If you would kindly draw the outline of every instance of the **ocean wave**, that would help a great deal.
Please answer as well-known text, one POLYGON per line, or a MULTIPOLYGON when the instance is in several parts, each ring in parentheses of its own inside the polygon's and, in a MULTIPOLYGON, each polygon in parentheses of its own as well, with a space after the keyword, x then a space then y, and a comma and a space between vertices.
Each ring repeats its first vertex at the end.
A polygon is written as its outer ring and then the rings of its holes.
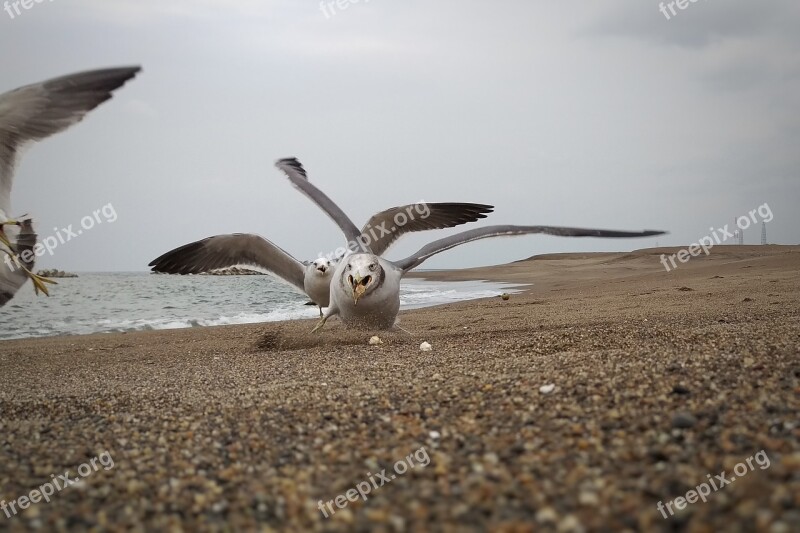
MULTIPOLYGON (((319 316, 317 307, 303 305, 307 298, 293 292, 280 283, 262 279, 255 290, 251 281, 229 278, 195 278, 155 276, 130 274, 82 275, 46 300, 25 292, 17 296, 12 304, 0 309, 0 340, 63 335, 178 329, 224 325, 246 324, 301 319, 313 319, 319 316)), ((519 292, 506 284, 478 282, 434 282, 406 279, 401 287, 401 309, 411 309, 499 295, 503 292, 519 292)))

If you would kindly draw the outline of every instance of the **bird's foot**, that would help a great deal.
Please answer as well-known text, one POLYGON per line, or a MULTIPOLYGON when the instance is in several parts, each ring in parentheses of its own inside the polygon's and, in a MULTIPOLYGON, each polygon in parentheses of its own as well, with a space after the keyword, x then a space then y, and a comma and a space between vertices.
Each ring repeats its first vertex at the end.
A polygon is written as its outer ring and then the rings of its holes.
POLYGON ((325 324, 326 322, 328 317, 323 316, 317 323, 311 332, 314 333, 321 329, 325 324))
POLYGON ((31 280, 34 286, 35 294, 38 295, 40 291, 49 297, 49 290, 45 284, 57 284, 57 282, 53 280, 39 275, 32 272, 23 266, 23 269, 31 280))

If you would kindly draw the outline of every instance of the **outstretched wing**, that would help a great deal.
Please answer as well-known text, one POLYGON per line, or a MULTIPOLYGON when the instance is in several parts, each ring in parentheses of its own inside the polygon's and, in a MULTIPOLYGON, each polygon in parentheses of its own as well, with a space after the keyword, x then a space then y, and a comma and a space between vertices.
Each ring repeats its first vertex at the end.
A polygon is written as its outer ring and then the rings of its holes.
POLYGON ((394 207, 373 215, 362 229, 361 234, 375 255, 383 255, 390 246, 399 238, 406 233, 435 229, 449 228, 481 219, 493 211, 494 207, 490 205, 467 203, 418 203, 394 207))
POLYGON ((301 163, 295 158, 287 158, 276 161, 276 166, 284 172, 294 186, 302 192, 322 209, 340 228, 343 232, 348 243, 357 243, 361 233, 345 213, 331 199, 315 186, 308 181, 307 174, 301 163))
POLYGON ((543 234, 567 237, 633 238, 662 235, 665 231, 648 230, 637 232, 546 226, 530 226, 496 225, 465 231, 433 242, 423 247, 414 254, 404 259, 393 263, 399 268, 406 272, 418 266, 428 258, 438 253, 445 251, 462 244, 485 238, 505 236, 515 236, 531 234, 543 234))
POLYGON ((10 213, 10 199, 14 170, 20 149, 27 143, 39 140, 59 132, 80 121, 90 111, 112 97, 112 92, 141 71, 139 66, 81 72, 18 88, 0 95, 0 210, 10 213))
POLYGON ((304 265, 289 254, 269 241, 257 235, 237 233, 210 237, 179 247, 164 254, 149 263, 152 271, 173 274, 195 274, 240 265, 246 265, 261 268, 278 276, 304 292, 304 265))

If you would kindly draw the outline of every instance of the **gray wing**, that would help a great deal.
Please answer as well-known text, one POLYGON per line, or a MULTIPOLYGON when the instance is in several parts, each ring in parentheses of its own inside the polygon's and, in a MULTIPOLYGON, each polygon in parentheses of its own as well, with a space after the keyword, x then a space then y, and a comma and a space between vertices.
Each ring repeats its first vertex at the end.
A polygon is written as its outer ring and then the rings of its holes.
POLYGON ((453 227, 485 218, 487 213, 491 213, 495 207, 490 205, 467 203, 418 203, 394 207, 373 215, 362 229, 361 234, 369 245, 372 252, 376 255, 383 255, 393 242, 406 233, 435 229, 440 229, 453 227))
POLYGON ((637 232, 563 227, 541 226, 528 226, 498 225, 479 228, 459 233, 433 242, 425 246, 414 254, 404 259, 393 263, 399 268, 406 272, 418 266, 428 258, 438 253, 445 251, 462 244, 485 238, 504 236, 514 236, 532 234, 543 234, 567 237, 633 238, 662 235, 665 231, 648 230, 637 232))
POLYGON ((120 87, 140 71, 139 66, 81 72, 18 88, 0 95, 0 209, 9 212, 14 170, 20 149, 27 143, 39 140, 59 132, 80 121, 90 111, 111 97, 114 90, 120 87))
POLYGON ((315 186, 308 181, 307 174, 301 163, 295 158, 286 158, 277 161, 276 166, 285 173, 294 186, 302 192, 328 214, 343 232, 348 243, 357 243, 361 233, 345 213, 326 195, 315 186))
POLYGON ((237 233, 210 237, 179 247, 164 254, 149 263, 152 271, 173 274, 195 274, 240 265, 247 265, 261 268, 278 276, 304 292, 304 265, 289 254, 269 241, 257 235, 237 233))

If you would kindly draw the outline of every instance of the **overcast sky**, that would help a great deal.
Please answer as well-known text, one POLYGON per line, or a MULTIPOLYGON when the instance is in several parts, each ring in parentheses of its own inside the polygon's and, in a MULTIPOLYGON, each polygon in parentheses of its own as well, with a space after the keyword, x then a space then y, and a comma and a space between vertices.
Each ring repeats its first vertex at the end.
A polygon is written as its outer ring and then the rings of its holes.
MULTIPOLYGON (((34 214, 42 239, 110 203, 118 216, 63 244, 36 265, 82 271, 144 270, 151 259, 183 243, 229 231, 259 233, 304 260, 342 244, 341 233, 325 215, 294 189, 272 163, 280 157, 297 156, 311 177, 360 225, 375 211, 420 200, 481 202, 497 206, 494 214, 481 223, 548 224, 636 230, 665 229, 670 236, 637 240, 562 239, 536 236, 476 242, 441 254, 423 265, 432 268, 496 264, 547 252, 632 249, 663 245, 687 245, 767 202, 774 217, 766 226, 770 243, 800 244, 800 2, 701 0, 667 19, 654 0, 552 1, 377 0, 343 1, 321 10, 318 0, 57 0, 38 3, 13 18, 0 12, 0 49, 3 53, 0 91, 76 71, 109 66, 142 64, 143 72, 78 125, 29 149, 19 166, 12 198, 14 214, 34 214)), ((387 255, 400 258, 446 233, 427 232, 402 239, 387 255)), ((746 243, 760 243, 760 226, 745 232, 746 243)))

